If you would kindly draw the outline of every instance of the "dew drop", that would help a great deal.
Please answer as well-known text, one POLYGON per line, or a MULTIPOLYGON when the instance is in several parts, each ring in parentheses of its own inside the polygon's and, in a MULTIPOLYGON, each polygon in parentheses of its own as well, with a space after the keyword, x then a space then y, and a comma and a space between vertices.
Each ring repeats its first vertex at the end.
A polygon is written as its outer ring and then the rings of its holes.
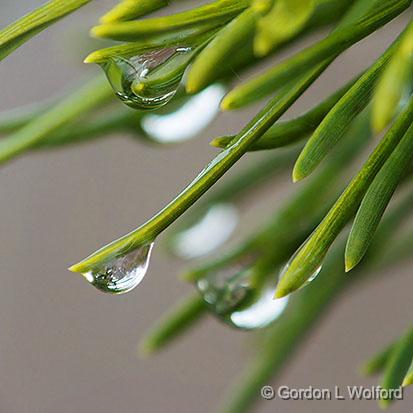
POLYGON ((275 285, 272 283, 258 292, 253 290, 250 283, 252 272, 251 268, 239 268, 230 266, 197 281, 197 287, 207 305, 213 314, 232 327, 244 330, 250 330, 264 328, 277 319, 284 311, 289 301, 289 297, 285 297, 278 299, 274 299, 275 285))
POLYGON ((248 280, 249 270, 239 266, 233 265, 216 271, 206 277, 199 280, 196 285, 199 292, 214 314, 222 318, 226 316, 236 309, 247 297, 250 291, 250 286, 248 280))
POLYGON ((210 207, 202 217, 191 226, 176 234, 172 242, 172 249, 175 255, 185 259, 194 259, 208 254, 219 248, 229 239, 236 227, 239 221, 239 215, 236 207, 228 203, 219 203, 210 207))
POLYGON ((154 242, 140 247, 130 252, 123 256, 115 258, 111 261, 107 262, 104 266, 94 269, 89 272, 84 274, 85 278, 97 289, 106 293, 117 294, 121 294, 126 293, 138 286, 143 279, 147 271, 154 242))
POLYGON ((179 76, 167 82, 158 84, 154 87, 143 87, 145 81, 151 73, 177 54, 187 53, 192 49, 188 48, 172 47, 138 55, 133 57, 112 57, 100 64, 117 96, 127 105, 133 108, 142 110, 147 109, 156 109, 168 103, 178 90, 182 78, 179 76))

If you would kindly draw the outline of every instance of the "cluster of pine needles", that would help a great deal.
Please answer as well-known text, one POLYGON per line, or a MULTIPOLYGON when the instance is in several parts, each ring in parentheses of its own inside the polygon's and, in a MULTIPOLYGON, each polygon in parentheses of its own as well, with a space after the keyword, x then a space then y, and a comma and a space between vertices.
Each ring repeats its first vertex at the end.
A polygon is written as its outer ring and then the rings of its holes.
MULTIPOLYGON (((302 339, 337 295, 358 280, 375 276, 377 270, 407 258, 413 245, 413 232, 403 229, 413 209, 413 190, 410 181, 413 152, 413 21, 409 23, 379 58, 357 76, 301 116, 288 120, 278 121, 300 97, 328 68, 331 63, 351 46, 370 35, 409 9, 412 0, 218 0, 173 14, 146 16, 179 0, 123 0, 101 18, 101 24, 91 29, 92 36, 120 42, 111 47, 94 51, 84 61, 104 65, 112 59, 128 59, 172 48, 184 48, 191 53, 173 53, 141 79, 137 89, 162 91, 178 81, 180 88, 164 109, 178 107, 193 95, 216 83, 236 84, 221 101, 222 111, 235 110, 265 99, 265 105, 237 135, 214 138, 212 145, 223 150, 172 202, 139 228, 106 246, 71 268, 75 272, 86 273, 113 258, 121 256, 153 240, 174 222, 248 152, 271 151, 271 155, 224 182, 201 201, 170 232, 168 239, 172 249, 177 236, 214 205, 224 202, 236 202, 263 182, 292 166, 293 182, 307 179, 268 220, 264 226, 237 245, 187 272, 183 278, 196 284, 230 268, 248 269, 246 278, 251 294, 230 310, 248 307, 272 283, 277 300, 293 293, 284 312, 261 331, 257 354, 221 408, 224 413, 243 413, 259 397, 260 388, 276 376, 302 339), (236 75, 264 60, 270 62, 283 49, 315 32, 325 33, 321 39, 241 83, 236 75), (354 175, 354 164, 377 136, 374 148, 354 175), (279 269, 291 257, 277 281, 279 269), (354 177, 346 183, 349 170, 354 177), (320 275, 309 284, 322 267, 320 275)), ((88 140, 120 131, 148 139, 141 125, 146 109, 133 111, 114 102, 112 89, 103 75, 98 77, 61 99, 9 112, 0 117, 0 162, 8 161, 33 150, 43 150, 88 140), (103 106, 106 115, 98 117, 103 106)), ((0 31, 0 56, 1 60, 38 33, 92 0, 52 0, 0 31)), ((160 350, 210 312, 228 322, 227 316, 195 292, 167 314, 143 342, 142 348, 147 354, 160 350)), ((362 368, 366 374, 383 373, 382 388, 392 389, 413 384, 413 329, 408 330, 362 368)), ((380 400, 384 407, 392 400, 380 400)))

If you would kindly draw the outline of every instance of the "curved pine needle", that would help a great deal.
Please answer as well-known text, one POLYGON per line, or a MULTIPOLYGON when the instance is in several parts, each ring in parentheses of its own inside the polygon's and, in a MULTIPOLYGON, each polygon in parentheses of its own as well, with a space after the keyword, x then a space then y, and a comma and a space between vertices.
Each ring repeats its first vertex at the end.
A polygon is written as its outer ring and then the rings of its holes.
POLYGON ((26 106, 0 112, 0 134, 9 133, 15 131, 28 123, 40 115, 46 110, 50 108, 50 104, 46 103, 37 103, 26 106))
POLYGON ((0 140, 0 163, 3 163, 17 156, 39 144, 57 131, 71 121, 77 118, 108 100, 112 97, 113 92, 103 77, 98 77, 60 102, 55 105, 14 133, 6 138, 0 140))
POLYGON ((206 197, 198 204, 196 209, 190 211, 178 222, 171 229, 166 236, 170 249, 173 249, 173 245, 177 234, 179 235, 181 231, 189 227, 208 211, 211 205, 215 205, 228 202, 237 202, 241 199, 247 196, 276 175, 280 174, 284 170, 291 165, 298 152, 296 148, 292 150, 279 152, 272 154, 244 169, 239 173, 233 177, 225 181, 208 196, 206 197))
POLYGON ((216 30, 207 26, 203 26, 169 33, 168 32, 160 35, 147 38, 142 38, 136 41, 126 43, 110 47, 97 50, 89 54, 84 61, 86 63, 102 63, 114 57, 133 57, 149 51, 161 49, 173 46, 187 47, 199 44, 205 39, 206 33, 213 34, 216 30))
POLYGON ((90 2, 92 0, 52 0, 13 23, 0 31, 0 60, 3 59, 27 41, 60 19, 90 2))
MULTIPOLYGON (((344 86, 333 93, 313 108, 304 113, 304 114, 290 120, 275 123, 256 143, 249 148, 249 151, 255 151, 279 148, 285 146, 295 143, 305 138, 315 130, 330 111, 349 89, 354 84, 355 80, 352 80, 344 86)), ((213 147, 226 148, 236 136, 234 135, 215 138, 210 143, 213 147)))
POLYGON ((405 387, 409 386, 413 384, 413 363, 412 363, 409 369, 406 374, 404 379, 402 383, 402 386, 405 387))
POLYGON ((399 43, 398 39, 386 51, 355 83, 326 116, 307 142, 303 150, 299 156, 293 170, 293 181, 296 182, 304 178, 310 174, 332 149, 337 143, 342 138, 356 116, 366 107, 370 100, 373 92, 376 81, 384 66, 390 58, 393 52, 399 43))
POLYGON ((372 111, 372 125, 375 131, 380 132, 389 124, 397 111, 400 102, 402 98, 410 88, 412 79, 413 61, 413 21, 408 26, 403 35, 399 44, 386 68, 385 68, 377 85, 373 100, 372 111))
MULTIPOLYGON (((403 336, 395 347, 390 357, 386 366, 382 383, 382 388, 388 390, 398 389, 402 384, 405 377, 413 360, 413 329, 410 330, 403 336)), ((387 399, 381 399, 378 403, 383 407, 387 407, 393 399, 389 398, 387 399)))
POLYGON ((332 208, 300 250, 296 254, 279 283, 276 290, 276 297, 282 297, 300 288, 318 269, 333 242, 349 220, 354 214, 370 184, 384 163, 402 138, 413 121, 413 99, 411 99, 405 110, 401 113, 392 127, 378 145, 360 170, 332 208))
POLYGON ((206 312, 207 308, 202 298, 199 294, 191 294, 180 302, 172 309, 167 312, 159 321, 146 335, 142 340, 139 348, 140 352, 143 356, 150 355, 161 350, 170 344, 176 337, 185 332, 195 324, 206 312))
POLYGON ((243 46, 253 35, 257 18, 272 4, 269 0, 264 4, 260 3, 260 8, 253 6, 244 11, 221 29, 214 38, 196 58, 188 74, 186 85, 187 93, 194 93, 205 87, 214 77, 215 68, 233 54, 235 50, 243 46))
POLYGON ((411 125, 402 139, 376 176, 365 195, 355 218, 347 243, 345 255, 345 265, 346 271, 349 271, 357 265, 362 259, 371 243, 375 232, 379 224, 383 214, 405 172, 409 166, 413 157, 413 125, 411 125))
POLYGON ((91 32, 95 37, 110 38, 114 40, 131 41, 138 40, 145 36, 149 36, 158 35, 162 33, 169 32, 196 27, 200 25, 208 25, 215 27, 230 20, 249 6, 251 0, 218 0, 197 8, 172 15, 152 18, 128 22, 112 23, 94 27, 91 32))
POLYGON ((324 0, 277 0, 270 11, 258 21, 257 30, 254 40, 254 50, 257 55, 262 56, 266 55, 270 50, 286 40, 292 37, 298 32, 303 29, 313 14, 317 6, 317 3, 324 0))
POLYGON ((383 371, 397 343, 393 343, 388 346, 383 350, 375 355, 370 359, 363 364, 360 369, 361 373, 366 376, 371 376, 379 373, 383 371))
POLYGON ((270 274, 274 274, 274 269, 282 265, 308 236, 322 217, 337 198, 341 188, 343 175, 346 168, 354 159, 361 149, 368 141, 367 136, 369 128, 369 123, 366 117, 360 126, 349 131, 349 138, 345 141, 334 159, 327 163, 321 171, 317 174, 304 186, 299 188, 275 213, 272 219, 267 223, 263 229, 251 237, 239 247, 227 254, 224 258, 197 268, 185 274, 184 279, 193 282, 206 274, 240 261, 244 255, 249 256, 259 256, 260 265, 270 266, 270 274))
POLYGON ((156 10, 163 8, 169 4, 169 0, 123 0, 119 3, 108 12, 100 18, 101 23, 105 24, 122 21, 132 20, 150 13, 156 10))
POLYGON ((122 131, 127 132, 133 132, 135 136, 138 132, 144 135, 139 122, 143 115, 142 113, 129 111, 122 108, 120 110, 116 110, 96 119, 84 121, 73 124, 73 127, 63 128, 50 135, 45 139, 38 142, 33 148, 33 150, 48 150, 62 148, 67 146, 91 141, 91 140, 100 138, 104 136, 108 136, 113 133, 122 131))
POLYGON ((102 248, 79 263, 71 267, 71 271, 83 273, 93 268, 99 263, 133 250, 147 241, 151 242, 189 208, 231 168, 246 152, 249 146, 261 137, 277 119, 279 119, 298 98, 320 75, 326 66, 320 66, 301 79, 292 87, 288 87, 282 95, 271 101, 248 124, 239 134, 233 144, 216 157, 195 179, 189 186, 159 213, 136 230, 102 248))
POLYGON ((300 52, 246 83, 237 87, 227 94, 223 100, 221 106, 223 110, 230 110, 240 108, 272 93, 296 76, 304 72, 316 64, 326 59, 334 59, 342 52, 351 46, 393 19, 410 5, 411 0, 389 0, 385 2, 380 1, 375 3, 375 7, 360 18, 351 13, 351 20, 345 16, 341 24, 326 38, 300 52))

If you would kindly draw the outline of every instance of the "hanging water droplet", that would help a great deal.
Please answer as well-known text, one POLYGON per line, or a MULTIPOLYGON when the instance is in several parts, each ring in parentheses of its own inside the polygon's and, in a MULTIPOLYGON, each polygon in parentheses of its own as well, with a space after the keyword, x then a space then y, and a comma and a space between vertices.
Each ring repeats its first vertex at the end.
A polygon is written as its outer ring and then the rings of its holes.
POLYGON ((232 234, 238 224, 239 218, 238 211, 234 206, 228 203, 220 203, 211 206, 201 218, 190 227, 182 231, 175 235, 172 241, 172 248, 174 253, 178 256, 185 259, 194 259, 209 254, 224 244, 232 234))
POLYGON ((212 311, 214 313, 221 317, 225 317, 237 308, 247 297, 250 291, 250 286, 248 281, 249 270, 239 266, 235 265, 215 271, 212 274, 197 281, 196 287, 212 311))
POLYGON ((167 82, 162 83, 158 83, 156 87, 144 87, 144 80, 156 69, 164 64, 175 55, 180 54, 187 53, 192 49, 177 47, 171 47, 165 49, 149 52, 133 57, 112 57, 100 64, 117 96, 126 104, 132 108, 141 109, 156 109, 168 103, 176 93, 180 84, 181 76, 178 76, 167 82))
POLYGON ((280 299, 274 299, 274 295, 275 287, 273 283, 259 290, 255 290, 251 285, 251 277, 253 273, 251 268, 239 267, 235 265, 220 270, 197 281, 197 286, 198 290, 212 312, 222 320, 231 326, 239 329, 248 330, 263 328, 267 326, 281 315, 288 303, 289 297, 285 297, 280 299))
POLYGON ((84 274, 85 278, 95 287, 99 290, 107 293, 118 294, 122 294, 130 291, 140 284, 144 277, 147 271, 152 250, 154 244, 152 243, 140 247, 130 252, 123 256, 115 258, 101 267, 92 270, 84 274))
POLYGON ((151 138, 160 143, 174 143, 188 140, 199 134, 202 130, 206 128, 219 112, 219 104, 226 91, 225 87, 219 84, 214 84, 197 94, 185 99, 183 104, 176 109, 172 111, 164 113, 155 113, 144 116, 141 123, 142 128, 151 138))

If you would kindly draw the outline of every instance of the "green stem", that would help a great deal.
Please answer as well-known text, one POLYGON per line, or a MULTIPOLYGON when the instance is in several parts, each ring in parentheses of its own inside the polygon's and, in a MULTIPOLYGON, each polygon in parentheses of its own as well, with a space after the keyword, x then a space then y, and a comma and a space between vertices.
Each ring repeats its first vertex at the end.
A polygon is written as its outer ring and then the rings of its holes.
MULTIPOLYGON (((299 150, 295 147, 293 150, 285 151, 261 159, 243 170, 237 175, 225 182, 208 197, 199 204, 196 209, 192 210, 186 214, 178 224, 174 226, 173 234, 191 226, 195 222, 213 205, 220 203, 239 201, 242 197, 248 195, 254 190, 258 188, 269 179, 282 171, 296 159, 299 150)), ((172 244, 173 239, 169 240, 172 244)))
POLYGON ((139 131, 139 123, 140 113, 133 111, 129 111, 122 108, 118 110, 97 119, 77 124, 73 124, 73 127, 60 130, 46 139, 39 142, 33 149, 37 150, 54 149, 67 145, 85 142, 117 132, 123 131, 127 132, 132 131, 136 133, 139 131))
POLYGON ((310 69, 313 65, 318 64, 328 58, 334 59, 342 52, 351 46, 393 19, 405 10, 410 4, 412 0, 389 0, 378 2, 372 10, 360 18, 356 19, 356 16, 346 17, 332 33, 328 37, 287 59, 268 71, 248 82, 232 90, 223 100, 221 106, 225 110, 236 109, 251 103, 256 100, 262 98, 271 93, 295 77, 310 69))
MULTIPOLYGON (((290 145, 303 139, 313 132, 320 124, 329 112, 350 88, 354 84, 355 80, 353 80, 335 92, 313 108, 299 116, 290 120, 275 123, 256 143, 249 148, 249 151, 256 151, 279 148, 285 146, 290 145)), ((236 136, 225 136, 213 139, 210 144, 215 147, 226 148, 236 136)))
POLYGON ((112 96, 112 91, 107 84, 106 80, 102 77, 95 78, 85 86, 52 107, 20 129, 13 134, 5 138, 0 141, 0 163, 5 162, 19 155, 46 140, 58 130, 73 120, 106 101, 112 96))
POLYGON ((261 137, 277 119, 281 117, 288 109, 327 67, 330 62, 326 62, 309 72, 294 85, 288 88, 280 95, 270 101, 239 134, 233 144, 216 157, 181 194, 161 211, 138 229, 104 247, 81 262, 71 267, 71 271, 84 273, 98 264, 130 251, 147 242, 151 242, 191 206, 231 168, 245 153, 251 145, 261 137))
MULTIPOLYGON (((396 389, 402 386, 403 381, 411 365, 413 357, 413 328, 410 328, 396 345, 390 356, 385 368, 384 376, 382 382, 382 388, 387 390, 396 389)), ((383 407, 387 407, 394 398, 390 397, 379 400, 379 404, 383 407)))
POLYGON ((379 353, 377 354, 362 365, 361 370, 362 374, 369 376, 382 372, 386 365, 395 347, 396 343, 392 343, 387 347, 379 353))
POLYGON ((413 97, 406 108, 399 116, 393 126, 379 144, 335 204, 291 262, 283 277, 280 281, 276 293, 277 297, 282 297, 289 294, 299 288, 316 270, 321 264, 331 245, 348 221, 354 214, 370 184, 385 162, 397 145, 413 121, 413 97))
POLYGON ((166 6, 169 4, 169 0, 123 0, 115 6, 100 19, 101 23, 107 24, 115 22, 123 21, 132 20, 150 13, 166 6))
POLYGON ((140 347, 142 355, 149 355, 165 347, 179 335, 194 325, 207 311, 207 307, 201 296, 196 293, 186 297, 165 315, 147 334, 142 341, 140 347))
POLYGON ((52 0, 8 26, 0 31, 0 61, 31 38, 65 16, 92 1, 93 0, 52 0))
POLYGON ((114 40, 133 41, 146 36, 158 35, 162 33, 197 27, 206 25, 212 28, 225 23, 249 6, 250 0, 218 0, 199 7, 172 15, 151 18, 127 22, 114 23, 97 26, 92 29, 92 35, 99 37, 110 38, 114 40))
POLYGON ((50 108, 50 104, 41 103, 43 104, 35 104, 14 109, 0 112, 0 133, 3 134, 13 132, 27 124, 50 108))

